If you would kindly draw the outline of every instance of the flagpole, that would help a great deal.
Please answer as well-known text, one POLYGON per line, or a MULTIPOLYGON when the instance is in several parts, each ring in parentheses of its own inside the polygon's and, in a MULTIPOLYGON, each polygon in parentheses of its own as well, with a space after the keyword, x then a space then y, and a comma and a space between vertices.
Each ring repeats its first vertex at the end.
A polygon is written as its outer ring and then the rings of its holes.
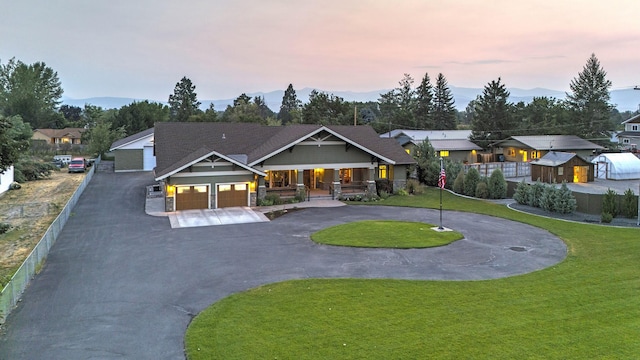
POLYGON ((440 188, 440 202, 439 206, 440 214, 440 223, 438 229, 438 230, 442 230, 444 229, 442 225, 442 194, 444 186, 443 182, 442 173, 444 169, 443 166, 443 160, 444 159, 440 158, 441 171, 439 175, 439 179, 438 184, 440 188))

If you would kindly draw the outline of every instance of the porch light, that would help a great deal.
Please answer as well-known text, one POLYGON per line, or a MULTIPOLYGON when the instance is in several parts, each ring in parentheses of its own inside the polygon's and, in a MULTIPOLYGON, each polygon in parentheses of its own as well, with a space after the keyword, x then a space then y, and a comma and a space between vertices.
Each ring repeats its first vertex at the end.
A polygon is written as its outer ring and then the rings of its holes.
POLYGON ((167 187, 167 196, 171 196, 170 197, 174 196, 175 192, 175 186, 169 185, 167 187))
POLYGON ((249 183, 250 185, 250 190, 251 192, 255 192, 257 187, 257 181, 254 181, 249 183))

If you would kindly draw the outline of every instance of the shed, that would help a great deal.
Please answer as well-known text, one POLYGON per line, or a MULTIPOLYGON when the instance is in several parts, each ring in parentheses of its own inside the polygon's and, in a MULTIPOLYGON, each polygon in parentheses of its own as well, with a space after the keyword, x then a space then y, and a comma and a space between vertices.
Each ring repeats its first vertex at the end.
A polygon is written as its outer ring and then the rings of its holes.
POLYGON ((594 158, 592 162, 596 167, 596 178, 615 180, 625 180, 640 179, 640 160, 633 153, 604 153, 594 158))
POLYGON ((140 171, 152 171, 156 165, 156 160, 154 152, 154 127, 116 141, 111 146, 110 151, 114 153, 115 161, 115 172, 140 171))
POLYGON ((554 151, 546 153, 542 158, 531 162, 531 177, 533 181, 539 180, 546 183, 560 183, 564 182, 583 183, 594 181, 594 165, 578 155, 573 153, 554 151))

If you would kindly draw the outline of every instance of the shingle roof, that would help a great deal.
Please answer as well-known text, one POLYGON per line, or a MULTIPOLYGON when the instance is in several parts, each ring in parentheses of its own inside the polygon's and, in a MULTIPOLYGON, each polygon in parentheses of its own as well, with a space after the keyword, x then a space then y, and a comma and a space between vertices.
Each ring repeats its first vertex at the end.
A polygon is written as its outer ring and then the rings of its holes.
POLYGON ((132 135, 118 140, 113 142, 109 151, 112 151, 120 147, 131 143, 141 139, 147 136, 155 134, 154 133, 154 128, 151 128, 132 135))
POLYGON ((62 129, 39 129, 33 130, 41 133, 50 138, 60 138, 64 137, 75 138, 81 138, 82 133, 86 130, 82 128, 66 128, 62 129))
POLYGON ((530 162, 535 165, 548 166, 553 167, 561 165, 567 162, 578 155, 573 153, 562 152, 556 151, 551 151, 546 154, 541 158, 530 162))
POLYGON ((603 147, 574 135, 536 135, 532 136, 513 136, 507 139, 499 141, 491 145, 508 145, 515 141, 529 148, 537 150, 587 150, 604 149, 603 147))
POLYGON ((434 149, 434 150, 438 151, 442 150, 457 151, 461 151, 482 150, 482 148, 472 142, 468 140, 460 139, 452 140, 430 140, 430 143, 434 149))
POLYGON ((640 123, 640 114, 638 114, 622 122, 622 124, 633 123, 640 123))
POLYGON ((290 147, 324 129, 334 133, 356 146, 383 159, 387 159, 397 164, 410 164, 416 162, 393 140, 381 139, 370 126, 343 126, 295 125, 274 127, 248 123, 167 123, 156 123, 155 132, 156 178, 165 176, 213 152, 226 156, 232 161, 245 166, 251 166, 290 147), (246 158, 246 163, 241 163, 246 158))

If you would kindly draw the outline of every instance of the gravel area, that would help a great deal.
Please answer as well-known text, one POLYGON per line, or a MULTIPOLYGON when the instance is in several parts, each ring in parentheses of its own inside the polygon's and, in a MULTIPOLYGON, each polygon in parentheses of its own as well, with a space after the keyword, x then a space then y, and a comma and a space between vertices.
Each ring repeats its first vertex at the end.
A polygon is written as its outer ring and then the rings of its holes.
POLYGON ((515 201, 506 205, 509 207, 516 210, 547 217, 565 220, 579 222, 597 224, 608 226, 638 227, 638 219, 636 218, 631 219, 620 216, 613 219, 611 223, 602 223, 599 215, 588 214, 576 212, 568 214, 551 213, 539 208, 519 204, 515 201))

